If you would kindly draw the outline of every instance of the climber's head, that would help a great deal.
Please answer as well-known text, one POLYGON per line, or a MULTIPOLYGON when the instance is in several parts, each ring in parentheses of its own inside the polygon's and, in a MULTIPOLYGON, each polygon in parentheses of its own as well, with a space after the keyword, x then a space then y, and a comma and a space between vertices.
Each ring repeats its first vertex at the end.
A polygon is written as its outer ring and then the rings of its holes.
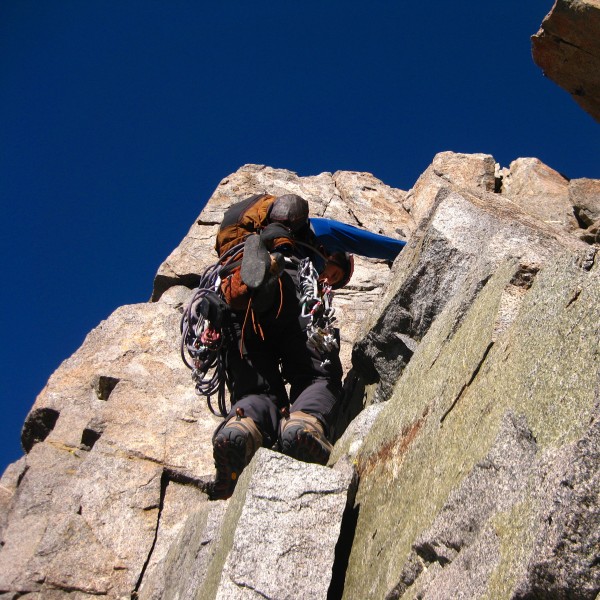
POLYGON ((352 254, 341 252, 336 252, 328 256, 324 267, 319 276, 319 281, 326 282, 334 289, 338 289, 346 285, 350 280, 352 276, 354 268, 354 259, 352 254))

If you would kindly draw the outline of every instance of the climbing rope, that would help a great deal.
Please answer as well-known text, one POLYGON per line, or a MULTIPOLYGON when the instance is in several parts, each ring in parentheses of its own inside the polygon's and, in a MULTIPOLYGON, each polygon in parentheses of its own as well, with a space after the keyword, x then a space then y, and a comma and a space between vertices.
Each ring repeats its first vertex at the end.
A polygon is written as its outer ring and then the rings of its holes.
POLYGON ((221 277, 233 268, 239 261, 235 260, 243 247, 243 242, 232 248, 222 256, 219 262, 208 267, 202 275, 198 286, 183 313, 180 324, 181 338, 181 356, 185 365, 192 370, 192 379, 195 385, 196 393, 206 397, 209 408, 213 414, 226 417, 228 413, 224 388, 229 384, 224 363, 223 347, 224 339, 222 324, 227 318, 227 306, 220 293, 221 277), (216 393, 218 412, 213 407, 212 398, 216 393))

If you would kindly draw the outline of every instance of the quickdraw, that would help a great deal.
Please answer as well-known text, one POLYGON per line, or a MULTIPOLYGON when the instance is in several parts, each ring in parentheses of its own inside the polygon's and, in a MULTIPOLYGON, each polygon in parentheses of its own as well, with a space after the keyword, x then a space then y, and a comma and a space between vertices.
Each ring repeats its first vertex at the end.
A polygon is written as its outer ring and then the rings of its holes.
MULTIPOLYGON (((298 276, 301 295, 301 316, 310 319, 307 328, 308 342, 321 353, 326 354, 331 352, 339 347, 333 326, 335 310, 332 305, 333 295, 331 286, 325 283, 319 283, 317 271, 309 258, 305 258, 300 261, 298 268, 298 276)), ((329 359, 325 358, 321 365, 329 363, 329 359)))

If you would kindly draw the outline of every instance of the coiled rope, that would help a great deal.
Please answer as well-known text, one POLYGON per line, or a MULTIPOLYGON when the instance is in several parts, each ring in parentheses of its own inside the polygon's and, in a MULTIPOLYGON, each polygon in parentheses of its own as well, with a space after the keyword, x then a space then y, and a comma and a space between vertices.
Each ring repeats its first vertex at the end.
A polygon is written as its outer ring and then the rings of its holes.
POLYGON ((225 392, 225 388, 229 383, 224 363, 223 348, 223 332, 213 326, 203 312, 207 295, 218 294, 221 298, 220 287, 222 276, 238 263, 236 255, 243 249, 243 242, 229 249, 218 262, 208 267, 201 276, 199 284, 183 313, 180 324, 181 338, 181 356, 185 365, 192 370, 192 376, 197 394, 206 397, 209 408, 213 414, 226 417, 228 413, 225 392), (217 394, 217 404, 218 412, 213 408, 212 397, 217 394))

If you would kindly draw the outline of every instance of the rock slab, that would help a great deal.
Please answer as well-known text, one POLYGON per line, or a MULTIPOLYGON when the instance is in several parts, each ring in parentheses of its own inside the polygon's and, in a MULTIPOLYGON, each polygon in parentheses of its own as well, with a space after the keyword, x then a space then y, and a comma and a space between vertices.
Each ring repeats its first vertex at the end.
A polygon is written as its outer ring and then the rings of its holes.
POLYGON ((239 600, 244 599, 267 598, 275 600, 315 600, 327 598, 343 514, 349 501, 353 499, 353 470, 335 470, 317 465, 305 463, 266 449, 260 449, 242 475, 226 512, 221 536, 214 560, 208 570, 207 584, 198 590, 197 599, 239 600))
POLYGON ((451 186, 437 192, 431 214, 414 235, 407 252, 395 263, 393 277, 369 332, 354 354, 369 368, 365 375, 379 375, 380 394, 388 399, 355 458, 360 479, 355 504, 359 512, 344 588, 345 599, 474 598, 595 598, 600 591, 600 551, 599 470, 596 447, 600 385, 600 332, 597 315, 600 310, 600 266, 596 249, 580 242, 577 237, 526 215, 516 205, 485 193, 475 195, 451 186), (406 348, 409 336, 419 343, 401 362, 399 352, 382 352, 381 342, 389 339, 389 347, 406 348))

